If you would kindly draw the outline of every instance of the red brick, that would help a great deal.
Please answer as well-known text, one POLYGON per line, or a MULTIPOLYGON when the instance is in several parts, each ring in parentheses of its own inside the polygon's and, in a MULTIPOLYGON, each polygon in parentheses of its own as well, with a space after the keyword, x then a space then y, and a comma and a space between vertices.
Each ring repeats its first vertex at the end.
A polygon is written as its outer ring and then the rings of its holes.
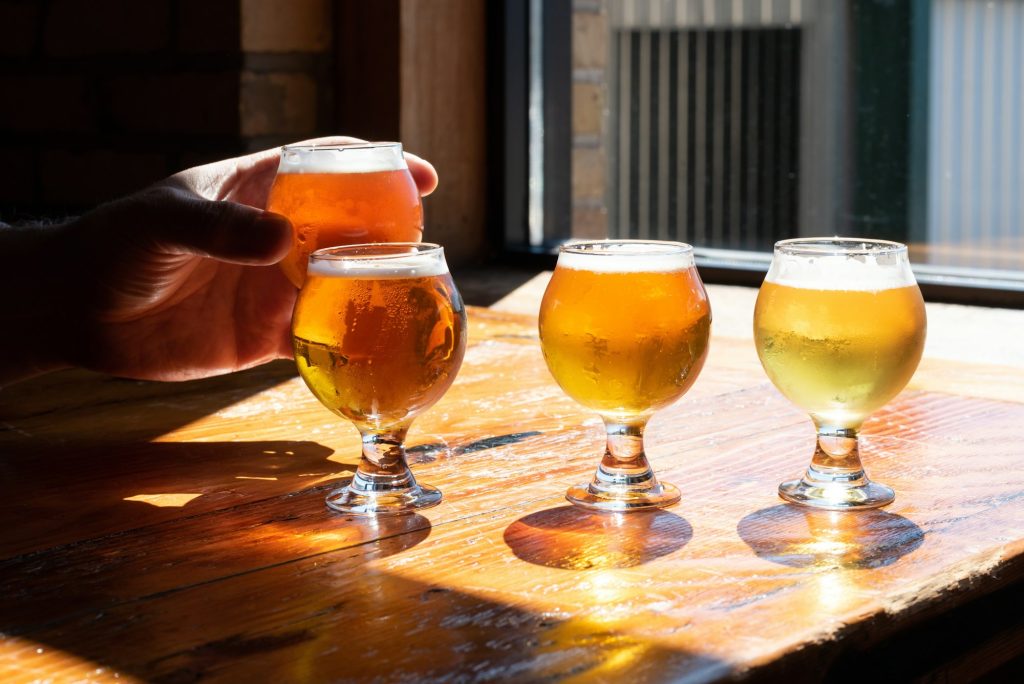
POLYGON ((179 0, 177 23, 177 45, 180 52, 187 53, 239 52, 241 39, 241 23, 239 3, 222 0, 179 0))
POLYGON ((607 61, 608 29, 605 15, 601 14, 581 13, 576 12, 573 17, 572 56, 572 63, 574 68, 603 68, 607 61))
POLYGON ((47 150, 42 152, 40 160, 40 175, 44 201, 52 204, 90 206, 136 191, 166 176, 167 172, 164 156, 158 153, 128 152, 100 149, 87 151, 47 150))
POLYGON ((5 129, 9 132, 50 132, 55 133, 92 131, 96 126, 95 97, 91 90, 89 81, 80 77, 41 75, 30 76, 18 75, 0 76, 0 92, 4 93, 4 104, 0 108, 0 129, 5 129))
POLYGON ((608 237, 607 210, 600 208, 574 207, 571 232, 574 239, 604 239, 608 237))
POLYGON ((603 95, 603 89, 600 84, 584 83, 577 83, 572 85, 572 129, 574 135, 587 134, 599 135, 602 129, 603 109, 604 100, 603 95))
POLYGON ((0 55, 9 56, 26 56, 31 54, 35 45, 37 32, 37 23, 39 19, 39 5, 34 2, 24 0, 17 2, 0 2, 0 55))
POLYGON ((316 85, 309 75, 287 73, 255 74, 246 72, 242 74, 240 102, 241 132, 245 136, 280 135, 309 136, 314 133, 316 126, 317 100, 316 85))
POLYGON ((241 48, 247 52, 275 52, 279 53, 296 52, 326 52, 331 46, 331 0, 241 0, 241 48))
POLYGON ((239 77, 237 73, 224 72, 211 74, 177 74, 121 77, 110 80, 110 118, 119 129, 132 132, 160 133, 233 134, 238 133, 239 107, 239 77))
POLYGON ((572 199, 603 199, 605 192, 605 167, 606 161, 602 150, 593 148, 575 148, 572 152, 572 199))
POLYGON ((169 0, 53 0, 44 29, 44 49, 48 55, 61 57, 149 53, 168 48, 170 32, 169 0))

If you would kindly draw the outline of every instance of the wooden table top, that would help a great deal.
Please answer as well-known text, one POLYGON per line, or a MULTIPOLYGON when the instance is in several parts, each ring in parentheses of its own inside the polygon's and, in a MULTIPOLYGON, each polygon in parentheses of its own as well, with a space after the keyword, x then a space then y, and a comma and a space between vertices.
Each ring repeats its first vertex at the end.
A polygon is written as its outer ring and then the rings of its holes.
POLYGON ((56 373, 0 392, 0 681, 377 681, 392 682, 553 681, 709 681, 745 675, 810 679, 846 676, 896 647, 906 677, 940 669, 955 676, 990 671, 1024 652, 1018 610, 1007 626, 992 617, 991 634, 959 633, 922 643, 919 633, 947 618, 966 626, 987 598, 1019 600, 1024 568, 1024 369, 1010 365, 926 357, 909 388, 865 425, 862 454, 870 476, 896 488, 896 503, 878 512, 811 513, 780 502, 777 482, 800 474, 809 462, 814 434, 810 420, 777 393, 761 371, 749 336, 714 334, 708 363, 688 396, 650 421, 647 450, 658 476, 681 487, 682 503, 655 513, 600 515, 574 509, 562 498, 567 485, 590 479, 604 444, 600 421, 563 395, 548 374, 539 350, 535 316, 472 307, 469 350, 457 381, 443 400, 415 422, 409 438, 416 477, 443 490, 443 504, 413 516, 368 520, 329 513, 323 496, 358 463, 358 433, 319 404, 284 361, 223 378, 177 384, 141 383, 80 372, 56 373), (969 641, 975 655, 955 651, 969 641))

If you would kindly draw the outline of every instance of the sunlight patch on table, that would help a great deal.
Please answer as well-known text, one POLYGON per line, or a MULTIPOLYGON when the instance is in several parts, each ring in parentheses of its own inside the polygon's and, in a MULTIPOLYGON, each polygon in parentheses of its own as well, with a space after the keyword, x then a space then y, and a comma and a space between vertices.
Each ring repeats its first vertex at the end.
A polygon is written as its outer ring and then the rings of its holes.
POLYGON ((194 493, 183 492, 177 493, 138 494, 122 499, 125 501, 134 501, 148 504, 157 507, 183 507, 194 499, 202 495, 202 493, 194 493))
POLYGON ((42 643, 23 638, 7 636, 0 638, 0 681, 49 682, 88 682, 92 683, 109 682, 138 682, 143 681, 103 665, 42 643))

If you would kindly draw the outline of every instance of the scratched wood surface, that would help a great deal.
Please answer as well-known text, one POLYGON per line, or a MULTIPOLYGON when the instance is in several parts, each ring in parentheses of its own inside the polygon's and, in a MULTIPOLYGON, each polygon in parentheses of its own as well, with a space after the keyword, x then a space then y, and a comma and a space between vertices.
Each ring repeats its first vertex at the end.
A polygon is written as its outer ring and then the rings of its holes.
MULTIPOLYGON (((375 521, 330 514, 323 495, 357 463, 357 433, 318 404, 285 362, 220 379, 170 385, 130 382, 75 371, 53 375, 0 392, 0 681, 551 681, 704 681, 796 671, 804 679, 822 678, 848 654, 867 650, 922 623, 1019 584, 1024 571, 1024 454, 1019 435, 1024 419, 1024 371, 1017 367, 927 358, 909 389, 871 419, 865 429, 864 460, 872 476, 895 487, 898 500, 885 510, 856 514, 813 513, 781 504, 774 491, 779 480, 799 474, 811 454, 813 427, 764 379, 749 338, 715 335, 708 364, 690 394, 650 423, 648 452, 661 477, 682 487, 682 503, 648 515, 595 515, 572 508, 561 498, 567 485, 590 478, 602 446, 601 423, 564 396, 546 373, 531 316, 472 308, 470 345, 460 377, 444 399, 416 422, 409 440, 416 476, 443 489, 445 502, 418 515, 375 521)), ((1021 653, 1024 634, 1019 626, 993 645, 984 661, 958 659, 959 670, 975 674, 1021 653)))

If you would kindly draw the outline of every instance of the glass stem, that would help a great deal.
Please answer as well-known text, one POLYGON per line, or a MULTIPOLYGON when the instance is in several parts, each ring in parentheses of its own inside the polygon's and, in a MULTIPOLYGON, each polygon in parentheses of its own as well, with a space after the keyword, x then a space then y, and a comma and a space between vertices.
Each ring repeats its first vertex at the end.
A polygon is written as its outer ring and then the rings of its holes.
POLYGON ((407 464, 404 443, 409 427, 402 426, 397 428, 381 431, 360 430, 362 441, 362 453, 359 466, 350 486, 353 491, 365 493, 408 489, 416 486, 416 482, 407 464))
POLYGON ((804 478, 805 482, 812 484, 832 483, 854 487, 863 485, 868 481, 860 460, 858 434, 858 428, 840 428, 828 426, 818 426, 816 448, 810 465, 804 478))
POLYGON ((600 491, 647 491, 658 487, 658 483, 644 451, 643 436, 647 418, 626 422, 604 418, 607 440, 607 447, 591 487, 600 491))

